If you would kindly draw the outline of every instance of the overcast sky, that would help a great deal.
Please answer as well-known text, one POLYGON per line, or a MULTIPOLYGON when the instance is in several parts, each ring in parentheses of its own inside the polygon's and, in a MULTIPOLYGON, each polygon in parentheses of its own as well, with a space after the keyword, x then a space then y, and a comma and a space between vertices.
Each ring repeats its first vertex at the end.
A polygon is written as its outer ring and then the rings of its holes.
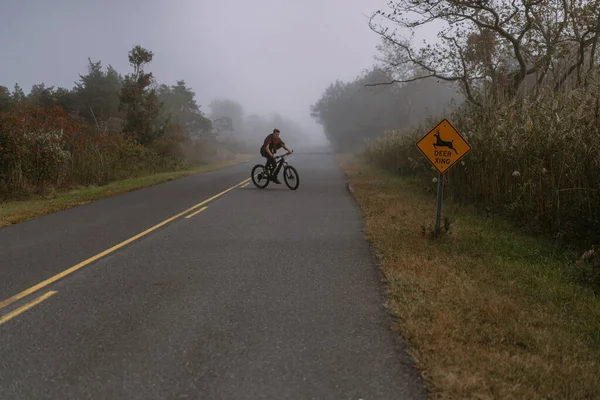
POLYGON ((40 83, 71 88, 80 74, 86 71, 87 57, 112 65, 123 74, 129 72, 127 53, 137 43, 154 52, 155 58, 147 69, 153 72, 160 83, 175 84, 176 80, 183 79, 196 93, 196 99, 206 112, 209 101, 216 97, 232 98, 243 104, 247 113, 264 114, 275 111, 306 124, 310 122, 309 106, 317 100, 328 84, 338 78, 348 80, 373 64, 379 37, 369 29, 366 16, 386 5, 387 0, 129 0, 0 0, 0 84, 12 88, 17 81, 27 93, 33 84, 40 83))

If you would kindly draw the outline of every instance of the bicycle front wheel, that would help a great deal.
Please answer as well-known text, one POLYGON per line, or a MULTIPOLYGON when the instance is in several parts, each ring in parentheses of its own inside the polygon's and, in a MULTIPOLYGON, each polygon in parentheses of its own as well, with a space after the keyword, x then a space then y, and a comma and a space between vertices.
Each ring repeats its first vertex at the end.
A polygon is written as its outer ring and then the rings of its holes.
POLYGON ((252 172, 252 176, 251 174, 253 184, 257 187, 261 189, 264 189, 269 183, 269 179, 266 172, 265 167, 262 165, 258 164, 253 167, 252 172))
POLYGON ((288 166, 284 167, 284 180, 286 184, 287 187, 292 190, 296 190, 298 188, 299 184, 299 176, 295 168, 291 166, 288 166))

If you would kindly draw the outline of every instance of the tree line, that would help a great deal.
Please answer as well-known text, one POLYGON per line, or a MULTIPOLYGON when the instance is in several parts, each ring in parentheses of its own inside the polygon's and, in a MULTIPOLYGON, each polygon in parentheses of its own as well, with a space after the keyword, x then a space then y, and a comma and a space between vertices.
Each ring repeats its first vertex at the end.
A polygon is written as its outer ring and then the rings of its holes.
POLYGON ((373 86, 393 79, 393 70, 382 64, 371 67, 347 83, 338 79, 327 87, 319 100, 310 107, 311 116, 323 127, 326 137, 338 151, 355 151, 363 148, 366 142, 380 136, 389 131, 403 127, 408 127, 419 123, 432 114, 439 114, 460 104, 464 101, 457 85, 431 80, 410 83, 400 86, 389 85, 383 86, 373 86))
POLYGON ((0 85, 0 197, 13 198, 50 190, 63 190, 77 185, 100 184, 123 178, 186 167, 191 163, 205 163, 215 161, 219 154, 224 157, 243 152, 257 153, 258 144, 275 126, 300 140, 305 133, 294 121, 276 114, 268 116, 246 115, 241 104, 229 99, 216 99, 208 105, 208 111, 204 111, 195 99, 195 92, 181 79, 173 85, 158 82, 148 68, 154 57, 153 51, 135 45, 128 54, 130 71, 123 75, 110 65, 104 68, 101 61, 88 60, 87 72, 79 75, 79 79, 71 89, 35 84, 27 95, 17 83, 12 90, 0 85))
POLYGON ((90 126, 97 128, 98 132, 123 132, 143 145, 150 145, 159 138, 167 136, 169 125, 176 124, 191 138, 214 135, 211 122, 204 114, 194 99, 195 93, 187 87, 184 80, 177 81, 176 85, 157 84, 152 73, 145 70, 153 58, 153 53, 139 46, 135 46, 129 54, 129 62, 133 70, 124 76, 117 72, 110 64, 104 72, 101 62, 89 61, 87 74, 79 75, 79 80, 72 89, 51 86, 47 87, 44 83, 33 85, 29 94, 25 95, 18 83, 12 92, 7 88, 0 85, 0 112, 7 112, 16 107, 25 105, 43 108, 59 107, 71 116, 79 118, 90 126))

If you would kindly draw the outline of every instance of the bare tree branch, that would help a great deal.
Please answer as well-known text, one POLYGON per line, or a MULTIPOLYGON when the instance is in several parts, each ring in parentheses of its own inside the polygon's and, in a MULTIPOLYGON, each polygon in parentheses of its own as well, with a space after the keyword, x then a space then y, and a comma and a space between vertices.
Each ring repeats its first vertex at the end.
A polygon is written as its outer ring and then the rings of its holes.
MULTIPOLYGON (((596 56, 596 52, 598 44, 600 40, 600 10, 597 14, 596 19, 595 34, 593 38, 590 52, 588 73, 588 77, 586 77, 586 83, 587 85, 589 75, 593 72, 596 56)), ((596 8, 598 11, 600 5, 600 1, 596 1, 596 8)))
MULTIPOLYGON (((463 0, 428 2, 421 2, 405 0, 395 5, 393 13, 375 13, 390 21, 409 28, 416 28, 435 20, 445 20, 450 26, 464 22, 469 22, 481 29, 487 29, 495 32, 511 44, 515 58, 519 66, 519 71, 513 75, 513 85, 515 92, 527 75, 536 72, 539 65, 529 66, 522 48, 522 42, 524 38, 531 30, 534 25, 534 20, 532 12, 533 7, 541 4, 546 0, 522 1, 522 7, 517 7, 517 0, 512 0, 509 11, 506 17, 500 15, 499 11, 492 6, 488 2, 463 0), (406 13, 416 13, 424 18, 408 22, 401 16, 406 13), (514 21, 519 14, 524 14, 526 22, 520 25, 514 21), (512 33, 504 26, 510 23, 516 27, 516 32, 512 33)), ((382 35, 387 36, 387 28, 377 32, 370 23, 371 29, 382 35)), ((419 62, 423 68, 424 62, 419 62)))
MULTIPOLYGON (((593 37, 589 39, 585 39, 587 35, 593 32, 589 31, 586 31, 582 36, 581 40, 579 44, 578 53, 578 58, 561 77, 557 82, 555 86, 555 91, 558 91, 564 84, 574 71, 579 70, 583 65, 585 61, 585 49, 594 43, 597 43, 598 37, 597 39, 598 33, 593 37)), ((580 84, 580 76, 578 76, 578 81, 580 84)))

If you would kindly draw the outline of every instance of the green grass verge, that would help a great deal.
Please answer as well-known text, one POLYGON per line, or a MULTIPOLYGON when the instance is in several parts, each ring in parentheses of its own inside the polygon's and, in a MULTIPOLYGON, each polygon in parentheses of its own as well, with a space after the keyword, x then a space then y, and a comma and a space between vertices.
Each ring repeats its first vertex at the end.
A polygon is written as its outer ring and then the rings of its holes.
POLYGON ((9 201, 0 203, 0 228, 26 221, 38 217, 102 199, 173 180, 200 173, 208 172, 233 166, 249 160, 249 157, 242 157, 238 160, 211 164, 180 170, 147 175, 116 181, 103 186, 91 186, 57 194, 51 198, 39 198, 16 201, 9 201))
POLYGON ((580 280, 581 265, 576 264, 577 255, 561 249, 548 240, 529 236, 515 229, 503 219, 485 216, 471 208, 460 207, 449 201, 444 202, 444 214, 451 217, 449 233, 435 239, 428 233, 435 219, 435 193, 425 191, 422 183, 392 175, 356 162, 345 162, 343 166, 365 219, 367 237, 377 251, 387 283, 390 309, 397 318, 397 329, 408 342, 413 356, 424 375, 434 398, 587 399, 598 398, 600 390, 600 298, 594 288, 580 280))

